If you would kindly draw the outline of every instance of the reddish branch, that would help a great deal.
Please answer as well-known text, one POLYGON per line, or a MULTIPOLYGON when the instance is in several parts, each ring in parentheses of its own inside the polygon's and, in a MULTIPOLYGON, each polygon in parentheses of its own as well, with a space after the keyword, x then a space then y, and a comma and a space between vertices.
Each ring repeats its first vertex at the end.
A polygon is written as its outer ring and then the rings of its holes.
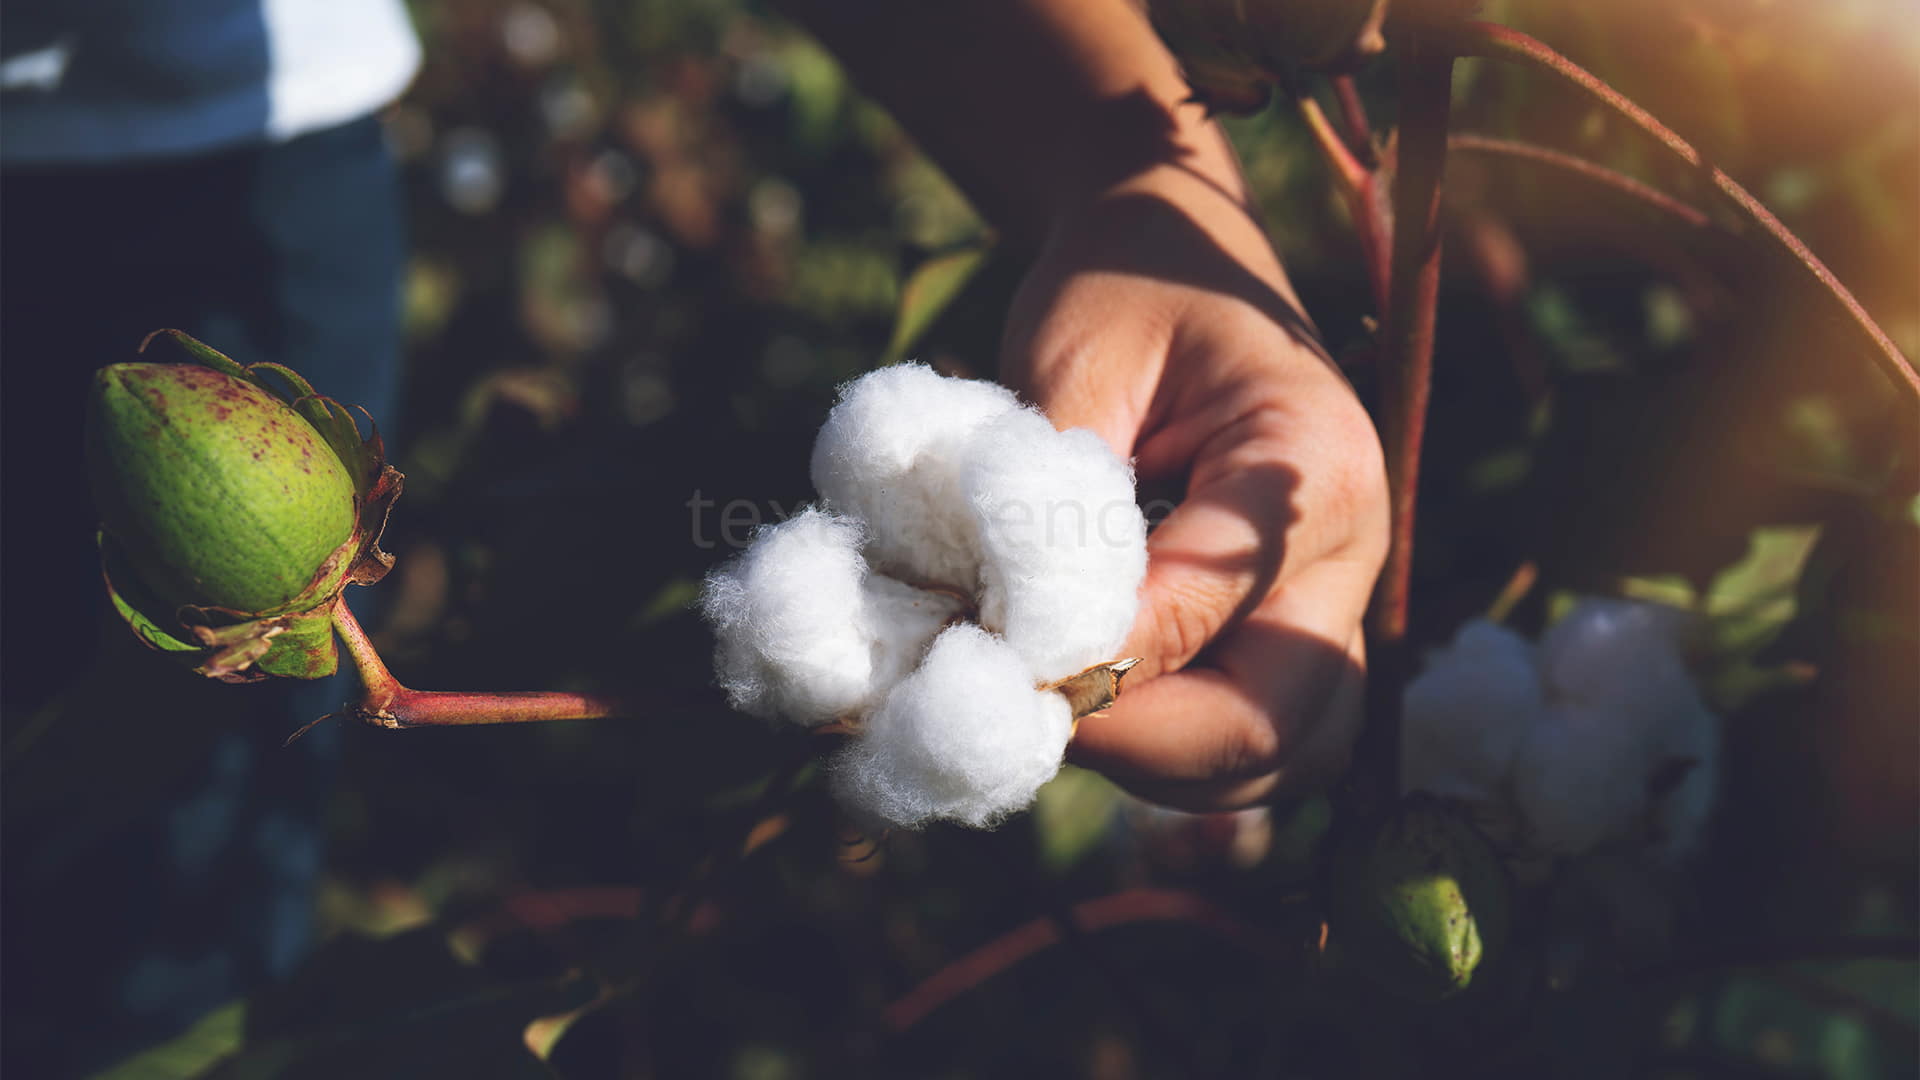
POLYGON ((1692 228, 1703 228, 1710 224, 1707 214, 1685 202, 1642 182, 1583 158, 1534 144, 1475 134, 1456 134, 1448 138, 1449 151, 1470 151, 1514 157, 1575 174, 1616 191, 1677 219, 1692 228))
POLYGON ((1368 169, 1376 169, 1380 164, 1375 150, 1371 128, 1352 75, 1340 74, 1330 79, 1345 131, 1353 152, 1368 169))
POLYGON ((1757 200, 1722 171, 1709 165, 1695 148, 1625 96, 1545 44, 1521 32, 1492 23, 1468 20, 1450 29, 1447 46, 1458 54, 1520 63, 1553 74, 1631 122, 1689 166, 1700 171, 1737 208, 1814 279, 1826 295, 1836 302, 1847 322, 1865 338, 1875 360, 1886 376, 1912 400, 1920 400, 1920 376, 1893 342, 1828 268, 1789 230, 1757 200))
POLYGON ((1393 517, 1391 546, 1370 614, 1376 643, 1393 646, 1406 634, 1419 466, 1430 382, 1441 251, 1440 206, 1449 117, 1452 55, 1435 47, 1424 27, 1408 26, 1399 35, 1399 90, 1401 118, 1391 204, 1393 221, 1391 270, 1381 349, 1383 436, 1393 517))
MULTIPOLYGON (((943 1005, 1029 957, 1063 940, 1060 921, 1048 915, 1032 920, 948 965, 887 1007, 882 1016, 885 1026, 895 1032, 905 1031, 943 1005)), ((1135 888, 1074 905, 1070 913, 1076 928, 1089 933, 1134 923, 1163 921, 1182 922, 1203 927, 1260 952, 1279 955, 1283 948, 1269 936, 1201 895, 1177 890, 1135 888)))
POLYGON ((1381 191, 1381 174, 1356 155, 1330 122, 1316 99, 1303 94, 1296 101, 1303 119, 1333 174, 1354 226, 1376 310, 1384 312, 1388 305, 1391 222, 1381 191))
POLYGON ((624 710, 619 702, 598 696, 565 692, 509 692, 419 691, 405 687, 391 674, 343 599, 335 599, 332 620, 357 670, 363 686, 362 699, 351 708, 363 720, 389 728, 494 724, 602 718, 620 714, 624 710))

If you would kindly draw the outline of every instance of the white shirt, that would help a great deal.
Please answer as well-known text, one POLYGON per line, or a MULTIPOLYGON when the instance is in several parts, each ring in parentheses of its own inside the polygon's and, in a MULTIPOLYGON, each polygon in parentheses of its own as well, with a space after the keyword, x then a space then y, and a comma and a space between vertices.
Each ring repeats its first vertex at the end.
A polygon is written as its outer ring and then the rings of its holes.
POLYGON ((108 163, 190 155, 250 143, 281 141, 364 117, 395 99, 408 86, 420 64, 420 49, 402 0, 4 0, 5 40, 0 43, 0 162, 10 165, 108 163))

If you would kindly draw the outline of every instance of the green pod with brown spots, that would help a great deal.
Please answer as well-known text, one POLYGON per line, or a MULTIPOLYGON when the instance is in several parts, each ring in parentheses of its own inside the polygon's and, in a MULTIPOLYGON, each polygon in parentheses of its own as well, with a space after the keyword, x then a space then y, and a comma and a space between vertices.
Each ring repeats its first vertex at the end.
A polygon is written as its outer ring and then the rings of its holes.
POLYGON ((203 674, 236 682, 272 675, 309 678, 331 673, 338 664, 331 629, 331 606, 348 582, 371 583, 392 563, 376 544, 401 477, 383 461, 378 435, 363 440, 347 409, 316 394, 301 376, 277 365, 241 366, 184 334, 161 332, 197 362, 115 364, 97 372, 88 402, 85 441, 90 486, 101 521, 100 541, 109 593, 116 609, 146 644, 193 661, 203 674))
POLYGON ((356 517, 354 481, 321 434, 288 404, 250 381, 193 364, 123 363, 100 369, 94 381, 87 426, 88 473, 102 525, 155 596, 167 606, 219 609, 252 616, 279 614, 310 593, 326 594, 346 577, 356 517))

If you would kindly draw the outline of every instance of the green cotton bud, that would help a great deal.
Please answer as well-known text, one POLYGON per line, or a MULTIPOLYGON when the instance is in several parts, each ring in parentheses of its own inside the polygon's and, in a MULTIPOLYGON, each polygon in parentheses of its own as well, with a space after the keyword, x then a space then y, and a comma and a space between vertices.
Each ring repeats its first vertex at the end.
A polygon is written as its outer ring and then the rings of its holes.
POLYGON ((1336 862, 1331 923, 1343 960, 1365 978, 1407 998, 1432 1001, 1458 994, 1505 947, 1509 917, 1509 884, 1499 861, 1484 838, 1456 812, 1437 799, 1417 795, 1405 801, 1389 819, 1350 838, 1336 862))
POLYGON ((101 369, 94 380, 87 430, 89 476, 103 527, 157 598, 170 607, 218 608, 251 615, 275 613, 317 585, 322 592, 345 577, 355 521, 355 484, 320 432, 282 400, 246 380, 192 364, 124 363, 101 369))
POLYGON ((103 368, 95 376, 86 414, 85 444, 90 486, 101 521, 100 544, 109 594, 116 610, 145 644, 188 660, 209 677, 242 682, 270 676, 312 678, 331 674, 338 664, 331 626, 333 603, 348 583, 372 584, 392 563, 376 544, 402 477, 384 463, 377 434, 363 441, 347 409, 315 393, 302 377, 278 364, 244 367, 182 333, 162 331, 198 363, 122 363, 103 368))

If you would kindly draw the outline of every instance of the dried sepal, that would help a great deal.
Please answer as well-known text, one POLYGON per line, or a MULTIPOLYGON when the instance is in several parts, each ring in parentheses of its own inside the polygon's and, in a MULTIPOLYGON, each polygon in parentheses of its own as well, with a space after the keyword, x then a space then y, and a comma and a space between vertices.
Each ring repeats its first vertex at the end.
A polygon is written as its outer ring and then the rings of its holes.
POLYGON ((1123 677, 1141 661, 1140 657, 1131 657, 1092 666, 1070 677, 1043 685, 1039 689, 1058 692, 1067 698, 1072 708, 1072 717, 1076 721, 1111 707, 1119 697, 1123 677))

